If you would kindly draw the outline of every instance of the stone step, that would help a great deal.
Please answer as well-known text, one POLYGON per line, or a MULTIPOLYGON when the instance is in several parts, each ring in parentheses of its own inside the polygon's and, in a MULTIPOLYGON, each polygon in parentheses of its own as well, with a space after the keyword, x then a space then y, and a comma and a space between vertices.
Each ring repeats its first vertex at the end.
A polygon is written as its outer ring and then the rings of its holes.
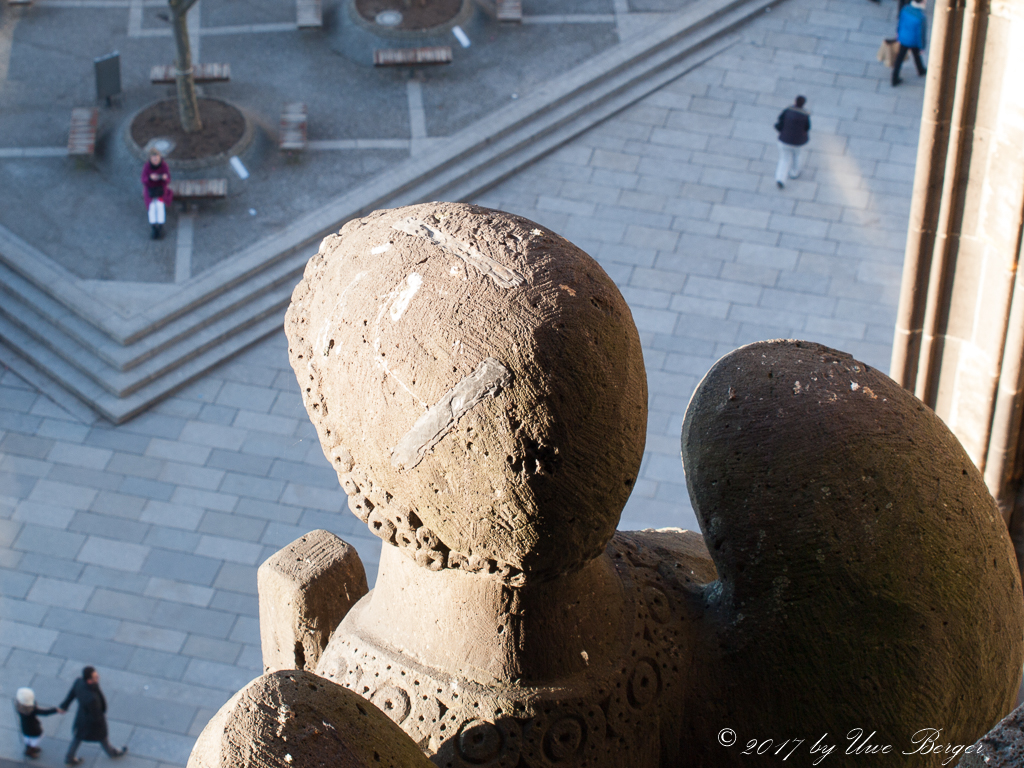
POLYGON ((257 341, 282 329, 284 313, 283 309, 229 336, 219 344, 177 366, 166 374, 123 398, 114 395, 48 348, 38 344, 36 339, 8 321, 7 316, 0 316, 0 336, 8 347, 111 422, 119 424, 139 414, 158 401, 207 372, 211 368, 231 357, 257 341))
MULTIPOLYGON (((129 346, 158 331, 226 294, 228 298, 200 317, 207 317, 236 303, 243 303, 254 285, 257 291, 276 278, 271 271, 281 262, 290 262, 284 269, 300 268, 316 251, 320 239, 312 237, 301 239, 274 234, 183 284, 170 296, 129 317, 120 316, 107 304, 97 299, 76 277, 5 228, 0 227, 0 264, 103 333, 119 346, 129 346)), ((186 321, 183 328, 192 325, 186 321)))
POLYGON ((232 335, 273 315, 280 315, 287 306, 298 275, 293 275, 287 282, 253 297, 235 311, 214 322, 199 327, 127 371, 117 370, 72 337, 56 329, 29 304, 8 293, 4 302, 0 303, 0 313, 7 321, 79 371, 109 393, 117 397, 127 397, 183 364, 224 342, 232 335))
MULTIPOLYGON (((299 279, 306 262, 316 252, 311 248, 294 252, 256 273, 247 281, 234 286, 210 300, 194 307, 192 311, 174 318, 154 332, 128 344, 119 343, 85 320, 29 281, 0 263, 0 290, 10 301, 28 305, 43 321, 39 334, 67 336, 69 342, 82 347, 115 372, 126 372, 169 350, 186 350, 189 337, 212 324, 244 324, 252 311, 245 306, 270 291, 290 292, 299 279)), ((0 313, 5 312, 4 301, 0 306, 0 313)))

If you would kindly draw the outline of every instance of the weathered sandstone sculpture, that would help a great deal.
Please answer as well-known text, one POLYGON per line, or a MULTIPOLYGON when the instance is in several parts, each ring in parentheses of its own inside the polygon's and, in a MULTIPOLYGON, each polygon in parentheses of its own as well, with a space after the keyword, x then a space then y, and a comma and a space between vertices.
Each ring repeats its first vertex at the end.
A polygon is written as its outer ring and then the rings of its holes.
POLYGON ((519 217, 464 205, 431 204, 377 213, 345 225, 339 235, 326 238, 295 291, 286 321, 291 361, 321 443, 351 499, 350 508, 380 536, 426 569, 500 574, 509 584, 574 571, 601 554, 633 485, 643 452, 646 414, 646 383, 639 340, 627 306, 610 278, 587 255, 563 239, 519 217))
POLYGON ((431 764, 416 747, 385 715, 352 692, 309 672, 294 670, 267 674, 254 680, 225 703, 201 734, 190 756, 188 768, 219 768, 223 766, 254 768, 297 768, 301 766, 340 768, 431 768, 431 764))
MULTIPOLYGON (((844 749, 854 728, 876 733, 874 743, 911 750, 911 736, 924 728, 942 729, 941 742, 969 745, 1013 707, 1024 658, 1024 607, 1014 553, 1004 523, 980 475, 954 436, 933 412, 883 374, 838 351, 809 342, 775 341, 746 346, 722 358, 702 380, 688 407, 682 430, 682 453, 689 493, 718 572, 718 581, 706 591, 706 609, 694 634, 695 664, 686 722, 696 764, 729 765, 714 739, 726 720, 741 722, 781 742, 828 731, 844 749)), ((939 765, 950 755, 910 758, 895 753, 890 764, 939 765)))
POLYGON ((714 573, 696 535, 679 533, 620 535, 608 546, 642 458, 647 398, 640 343, 628 309, 610 278, 585 253, 535 224, 507 214, 462 205, 438 204, 376 213, 328 239, 296 290, 287 323, 292 361, 323 445, 350 497, 350 506, 386 543, 376 589, 349 614, 316 666, 317 672, 360 692, 387 712, 442 765, 577 762, 654 765, 662 751, 660 728, 638 729, 638 721, 682 705, 686 617, 671 606, 681 602, 685 584, 709 580, 714 573), (674 566, 667 578, 656 572, 669 552, 674 566))
MULTIPOLYGON (((269 610, 263 650, 268 669, 290 662, 356 692, 389 716, 436 765, 504 768, 726 766, 747 763, 742 747, 751 739, 816 739, 826 731, 842 753, 850 730, 867 727, 899 747, 885 765, 907 764, 899 752, 924 723, 970 744, 1010 709, 1024 659, 1024 606, 1009 539, 979 474, 941 421, 892 381, 840 352, 807 342, 768 342, 744 347, 719 361, 695 392, 683 428, 683 463, 704 536, 679 530, 615 532, 615 525, 637 475, 644 445, 646 386, 639 340, 626 304, 603 270, 580 250, 531 221, 474 206, 437 203, 374 213, 326 239, 295 292, 286 322, 291 357, 308 411, 354 511, 384 542, 376 588, 347 610, 358 584, 343 595, 329 572, 307 579, 286 565, 315 545, 330 572, 358 572, 354 553, 324 536, 304 537, 274 558, 291 605, 269 610), (329 611, 345 614, 321 653, 329 611), (723 728, 739 735, 735 746, 720 739, 723 728)), ((943 758, 929 755, 914 765, 940 765, 943 758)))

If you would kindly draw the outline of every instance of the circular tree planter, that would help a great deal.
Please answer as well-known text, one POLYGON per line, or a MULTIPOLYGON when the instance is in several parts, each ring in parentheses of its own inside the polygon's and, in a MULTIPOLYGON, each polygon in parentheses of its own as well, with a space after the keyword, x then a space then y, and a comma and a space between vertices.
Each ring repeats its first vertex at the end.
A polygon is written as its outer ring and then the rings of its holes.
POLYGON ((331 33, 330 44, 333 50, 361 66, 372 67, 374 50, 380 49, 453 45, 452 29, 458 25, 471 38, 482 24, 481 16, 472 0, 426 0, 422 5, 420 0, 343 0, 337 8, 337 23, 331 33))
POLYGON ((355 10, 365 22, 397 30, 417 32, 429 31, 443 26, 449 23, 458 23, 454 20, 462 13, 466 0, 354 0, 355 10))
POLYGON ((186 133, 182 130, 178 114, 178 103, 176 99, 163 100, 144 107, 129 120, 125 133, 125 140, 131 152, 141 160, 145 160, 151 147, 159 148, 171 168, 184 170, 199 169, 222 164, 245 151, 253 141, 254 125, 241 110, 227 102, 202 97, 198 101, 203 130, 193 133, 186 133))

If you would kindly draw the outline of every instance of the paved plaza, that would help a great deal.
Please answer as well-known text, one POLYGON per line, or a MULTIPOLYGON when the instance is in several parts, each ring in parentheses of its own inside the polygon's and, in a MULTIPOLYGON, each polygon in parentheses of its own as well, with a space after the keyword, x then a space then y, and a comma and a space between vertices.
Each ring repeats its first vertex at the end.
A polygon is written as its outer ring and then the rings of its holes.
MULTIPOLYGON (((643 467, 620 527, 697 527, 686 495, 678 443, 683 411, 695 384, 718 357, 744 342, 798 336, 847 350, 869 364, 888 371, 924 86, 910 68, 894 90, 874 51, 895 26, 895 2, 785 0, 739 30, 725 51, 477 198, 475 202, 521 214, 569 238, 596 258, 621 288, 642 336, 650 394, 650 419, 643 467), (781 191, 774 184, 776 116, 798 93, 806 95, 814 126, 805 171, 781 191)), ((9 699, 17 687, 30 684, 43 704, 57 704, 85 663, 99 667, 108 701, 113 744, 129 746, 125 767, 184 766, 195 738, 219 705, 261 670, 255 570, 268 555, 310 529, 326 527, 357 547, 373 583, 380 545, 351 514, 301 405, 283 334, 277 332, 134 420, 113 428, 0 348, 0 580, 0 693, 9 699)), ((46 718, 41 765, 60 766, 70 733, 70 715, 46 718)), ((22 761, 14 715, 0 719, 0 758, 22 761)), ((79 751, 89 764, 108 761, 94 744, 79 751)))
MULTIPOLYGON (((177 286, 275 235, 344 194, 542 86, 553 74, 569 70, 617 44, 617 20, 637 32, 652 15, 683 8, 694 0, 648 0, 632 13, 624 0, 546 0, 534 11, 527 2, 525 24, 497 26, 479 9, 466 24, 472 45, 463 51, 451 35, 443 41, 456 47, 453 63, 439 72, 421 68, 412 79, 406 68, 374 69, 371 48, 344 36, 337 3, 327 2, 324 29, 297 30, 294 0, 251 0, 245 4, 199 0, 188 15, 193 61, 229 63, 231 82, 199 86, 200 95, 240 104, 256 127, 256 140, 239 155, 250 174, 244 181, 225 167, 174 172, 175 178, 225 176, 229 184, 229 198, 196 212, 170 216, 166 239, 150 241, 137 178, 142 161, 130 152, 124 136, 133 115, 156 99, 173 98, 176 89, 149 83, 150 67, 173 62, 175 52, 165 0, 36 0, 29 8, 0 7, 0 225, 79 280, 124 282, 120 294, 136 290, 150 303, 174 294, 177 286), (119 51, 123 90, 110 107, 101 107, 95 162, 69 170, 66 158, 67 127, 71 108, 95 103, 92 59, 112 51, 119 51), (297 100, 307 104, 310 146, 299 161, 281 154, 273 142, 283 105, 297 100), (462 97, 485 72, 486 86, 462 97)), ((88 282, 79 287, 109 301, 101 286, 88 282)))

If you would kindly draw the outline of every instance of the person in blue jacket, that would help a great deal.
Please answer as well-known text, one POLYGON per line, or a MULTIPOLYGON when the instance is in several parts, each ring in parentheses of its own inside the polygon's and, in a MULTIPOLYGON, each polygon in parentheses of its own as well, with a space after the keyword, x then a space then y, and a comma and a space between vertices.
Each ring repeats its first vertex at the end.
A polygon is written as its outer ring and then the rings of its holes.
POLYGON ((926 68, 922 61, 921 50, 926 47, 926 33, 925 0, 913 0, 910 4, 902 8, 899 15, 897 36, 899 43, 899 50, 894 64, 892 76, 892 86, 897 86, 901 81, 899 73, 908 50, 912 52, 919 76, 926 75, 926 68))

